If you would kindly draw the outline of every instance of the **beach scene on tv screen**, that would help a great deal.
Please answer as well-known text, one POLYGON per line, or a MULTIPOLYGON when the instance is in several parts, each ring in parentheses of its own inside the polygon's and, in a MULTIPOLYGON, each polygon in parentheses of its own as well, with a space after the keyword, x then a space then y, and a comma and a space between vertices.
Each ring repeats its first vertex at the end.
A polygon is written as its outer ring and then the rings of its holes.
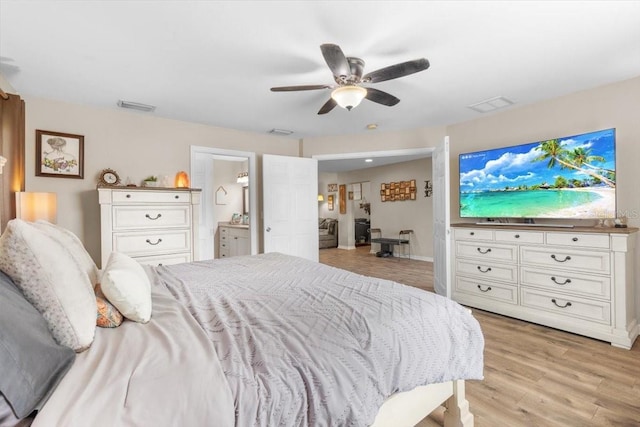
POLYGON ((475 152, 460 155, 460 217, 479 218, 591 218, 595 219, 614 218, 616 206, 615 141, 615 128, 595 132, 514 146, 475 152))

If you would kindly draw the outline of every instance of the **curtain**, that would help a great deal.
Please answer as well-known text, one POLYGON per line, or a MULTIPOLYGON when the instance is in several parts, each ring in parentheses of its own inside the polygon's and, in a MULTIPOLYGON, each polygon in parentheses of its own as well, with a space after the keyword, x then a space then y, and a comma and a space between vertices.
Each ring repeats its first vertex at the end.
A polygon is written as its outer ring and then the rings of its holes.
POLYGON ((0 154, 8 160, 0 177, 0 230, 4 230, 8 221, 16 216, 15 192, 24 191, 25 183, 25 103, 18 95, 8 94, 7 99, 0 97, 0 154))

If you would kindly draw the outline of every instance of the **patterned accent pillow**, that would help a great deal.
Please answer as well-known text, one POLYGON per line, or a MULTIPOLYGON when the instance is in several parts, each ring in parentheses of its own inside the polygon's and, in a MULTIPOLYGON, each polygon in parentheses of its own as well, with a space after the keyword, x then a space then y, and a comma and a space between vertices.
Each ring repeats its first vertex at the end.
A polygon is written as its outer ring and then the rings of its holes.
POLYGON ((102 273, 101 286, 102 290, 110 303, 112 303, 122 314, 125 318, 142 323, 146 323, 150 320, 152 310, 151 285, 148 277, 142 266, 136 261, 125 254, 117 252, 112 252, 102 273))
POLYGON ((97 308, 94 290, 89 278, 60 243, 29 223, 18 219, 10 220, 6 229, 0 238, 0 269, 10 276, 28 301, 42 314, 55 340, 60 344, 73 349, 78 352, 87 349, 93 341, 96 327, 95 319, 97 308))
POLYGON ((95 286, 98 282, 98 268, 80 240, 75 234, 68 230, 55 224, 50 223, 44 220, 38 220, 33 224, 52 238, 56 240, 63 245, 73 258, 78 264, 80 268, 88 274, 91 284, 95 286))
POLYGON ((114 328, 120 326, 123 321, 123 316, 107 299, 102 292, 100 283, 98 283, 95 290, 96 294, 97 309, 96 324, 98 327, 107 328, 114 328))

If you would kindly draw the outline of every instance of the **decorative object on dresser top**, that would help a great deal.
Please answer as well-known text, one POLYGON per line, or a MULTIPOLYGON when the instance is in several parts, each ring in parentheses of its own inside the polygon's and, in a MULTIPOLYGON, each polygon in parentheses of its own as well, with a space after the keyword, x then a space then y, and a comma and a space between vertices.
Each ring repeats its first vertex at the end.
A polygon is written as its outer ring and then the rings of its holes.
POLYGON ((99 175, 98 182, 98 187, 109 186, 117 186, 121 184, 121 179, 119 175, 115 170, 108 168, 101 170, 99 175))
POLYGON ((640 332, 639 313, 635 303, 635 296, 638 292, 633 275, 637 228, 604 228, 588 227, 531 229, 513 224, 503 224, 499 227, 470 224, 453 224, 453 268, 454 274, 452 298, 462 304, 610 342, 614 346, 630 349, 640 332))
POLYGON ((142 183, 144 187, 157 187, 159 186, 158 177, 153 175, 149 176, 147 176, 143 181, 142 183))
POLYGON ((98 189, 101 217, 101 262, 104 267, 112 251, 123 252, 143 264, 171 264, 198 260, 198 237, 200 189, 178 189, 129 187, 107 187, 98 189))

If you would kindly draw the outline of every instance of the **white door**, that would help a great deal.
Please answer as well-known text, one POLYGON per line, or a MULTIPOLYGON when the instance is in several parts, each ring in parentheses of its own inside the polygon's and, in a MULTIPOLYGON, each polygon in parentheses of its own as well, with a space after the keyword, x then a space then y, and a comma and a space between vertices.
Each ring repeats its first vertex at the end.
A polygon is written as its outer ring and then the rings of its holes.
POLYGON ((191 188, 202 188, 201 198, 201 202, 198 208, 201 210, 199 216, 200 220, 198 241, 193 243, 199 247, 199 259, 214 259, 214 245, 215 223, 213 216, 209 214, 207 208, 213 205, 211 186, 206 184, 212 182, 212 161, 210 153, 196 152, 192 154, 191 175, 191 188))
POLYGON ((301 257, 317 262, 319 259, 318 214, 317 198, 318 186, 317 159, 270 155, 264 154, 263 160, 264 253, 277 252, 301 257))
POLYGON ((432 159, 433 179, 433 207, 434 229, 433 235, 434 249, 434 289, 437 294, 451 298, 451 292, 450 237, 450 182, 449 159, 449 137, 447 136, 440 145, 437 146, 433 153, 432 159))

